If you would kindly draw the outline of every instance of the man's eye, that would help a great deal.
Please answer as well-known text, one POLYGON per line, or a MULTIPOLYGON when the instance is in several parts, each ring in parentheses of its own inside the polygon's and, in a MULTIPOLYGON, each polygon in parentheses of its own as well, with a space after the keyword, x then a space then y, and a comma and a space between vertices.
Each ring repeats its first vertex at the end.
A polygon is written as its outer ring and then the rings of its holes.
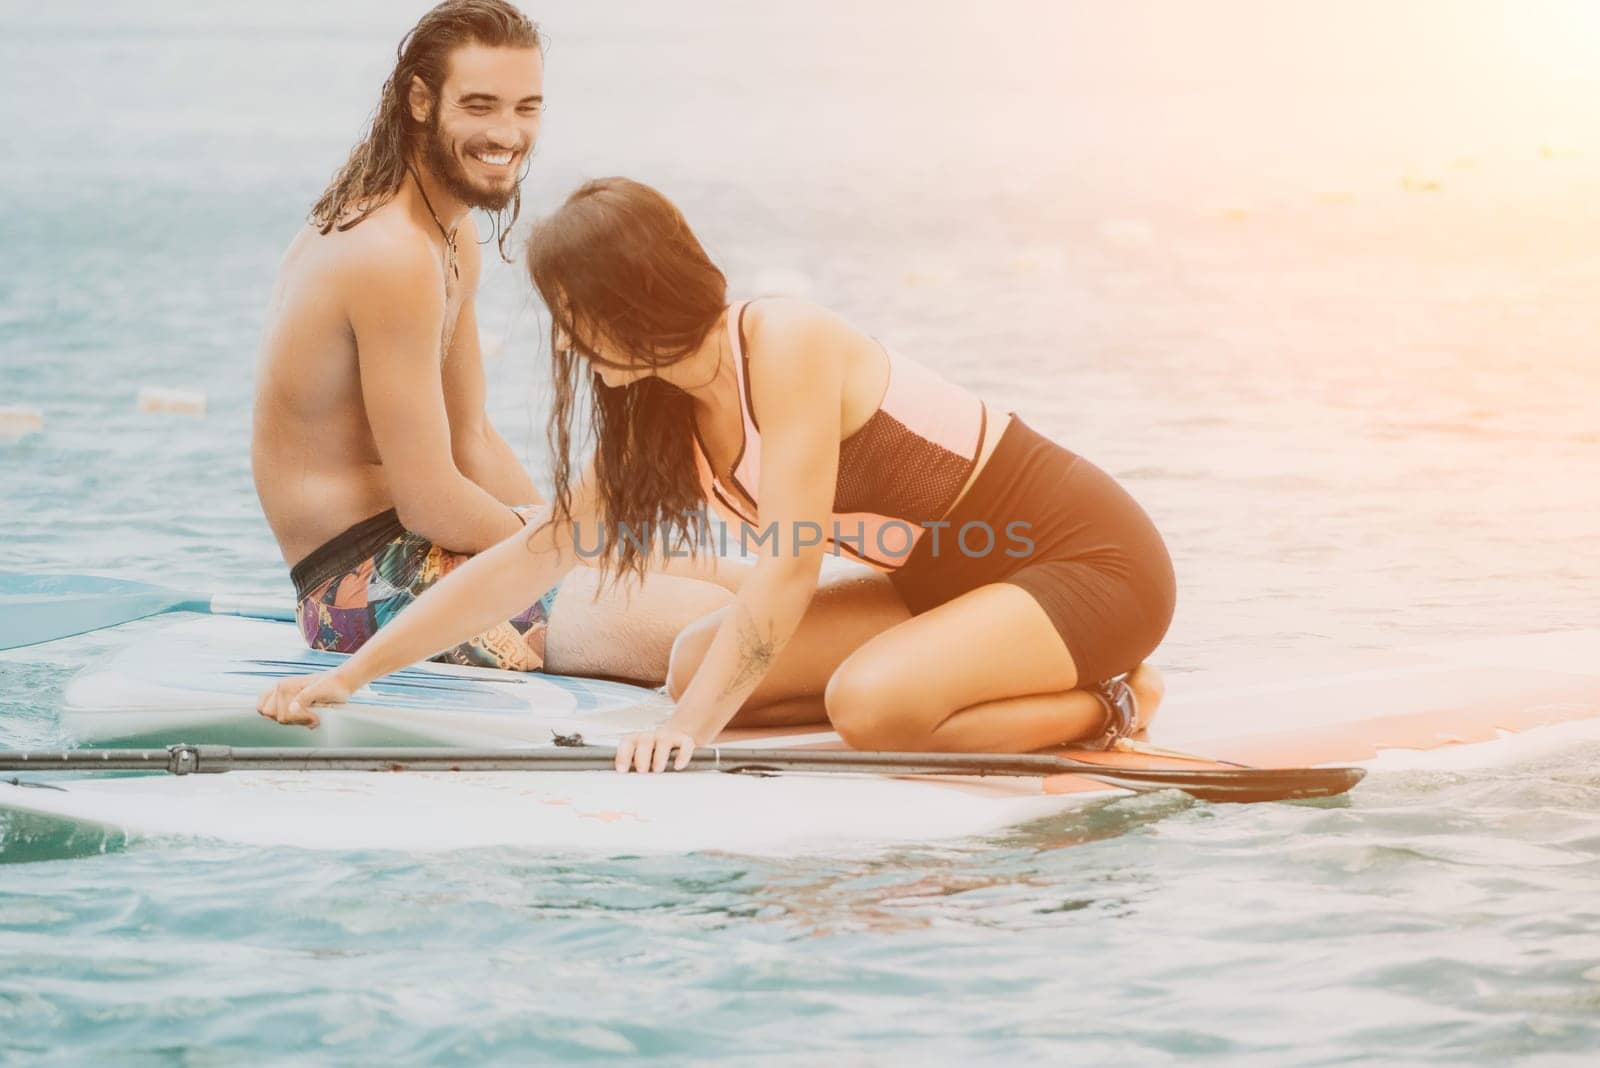
POLYGON ((542 113, 543 105, 527 105, 519 108, 519 113, 525 116, 534 116, 542 113))
POLYGON ((469 106, 467 109, 470 114, 477 115, 485 115, 489 113, 490 109, 486 106, 469 106))

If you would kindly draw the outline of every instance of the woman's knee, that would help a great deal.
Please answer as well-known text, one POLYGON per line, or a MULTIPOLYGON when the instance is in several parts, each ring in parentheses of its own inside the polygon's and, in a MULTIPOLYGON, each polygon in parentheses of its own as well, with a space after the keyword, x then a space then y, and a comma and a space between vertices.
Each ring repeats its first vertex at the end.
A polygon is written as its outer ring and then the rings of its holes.
POLYGON ((869 750, 916 749, 925 739, 926 731, 910 711, 916 703, 908 692, 904 673, 891 667, 887 659, 851 656, 830 677, 824 696, 824 703, 830 722, 847 744, 856 749, 869 750))
POLYGON ((703 616, 683 628, 674 640, 670 652, 665 682, 667 693, 674 700, 679 699, 700 667, 725 613, 719 610, 703 616))

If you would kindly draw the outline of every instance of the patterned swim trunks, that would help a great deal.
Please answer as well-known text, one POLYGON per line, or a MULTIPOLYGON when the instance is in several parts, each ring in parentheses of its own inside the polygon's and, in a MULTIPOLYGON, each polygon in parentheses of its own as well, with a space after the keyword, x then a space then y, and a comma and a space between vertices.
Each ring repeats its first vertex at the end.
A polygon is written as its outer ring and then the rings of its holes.
MULTIPOLYGON (((422 536, 405 530, 393 509, 356 524, 318 548, 290 570, 296 591, 297 619, 306 642, 312 649, 352 653, 432 585, 471 556, 441 548, 422 536)), ((437 662, 532 672, 542 669, 550 607, 559 589, 559 583, 521 614, 433 658, 437 662)))

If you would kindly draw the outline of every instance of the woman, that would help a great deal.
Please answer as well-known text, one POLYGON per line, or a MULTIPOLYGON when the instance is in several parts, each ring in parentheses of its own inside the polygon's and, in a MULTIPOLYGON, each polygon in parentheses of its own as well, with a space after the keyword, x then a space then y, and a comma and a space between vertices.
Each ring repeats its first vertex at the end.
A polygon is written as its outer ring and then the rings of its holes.
POLYGON ((548 521, 485 552, 436 586, 338 670, 285 682, 263 695, 259 711, 282 722, 316 724, 315 704, 343 701, 356 688, 480 630, 594 552, 614 576, 641 575, 653 547, 700 546, 698 512, 708 498, 733 522, 754 526, 755 564, 730 606, 679 635, 668 679, 676 710, 660 728, 626 738, 617 750, 617 770, 680 768, 744 709, 746 721, 818 688, 834 728, 857 748, 1016 752, 1098 737, 1110 742, 1141 727, 1161 695, 1160 676, 1141 663, 1165 634, 1174 604, 1173 568, 1160 536, 1139 506, 1102 471, 819 308, 791 300, 727 303, 725 282, 674 205, 647 185, 616 177, 586 183, 535 230, 528 253, 529 273, 551 313, 557 400, 551 419, 556 488, 548 521), (892 598, 881 584, 852 583, 832 590, 825 606, 812 606, 825 545, 888 573, 892 598), (594 381, 595 458, 574 486, 568 461, 574 398, 585 371, 594 381))

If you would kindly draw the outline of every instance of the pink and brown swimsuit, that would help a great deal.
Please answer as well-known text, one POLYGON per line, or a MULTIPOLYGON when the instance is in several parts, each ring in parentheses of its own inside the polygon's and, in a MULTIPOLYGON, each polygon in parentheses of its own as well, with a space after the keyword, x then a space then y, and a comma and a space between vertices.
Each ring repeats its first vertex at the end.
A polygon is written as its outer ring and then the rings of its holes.
MULTIPOLYGON (((1012 417, 983 470, 962 497, 988 430, 982 400, 914 361, 887 349, 890 371, 885 396, 867 423, 841 442, 831 528, 824 535, 835 551, 886 572, 911 613, 922 613, 980 586, 1003 581, 1023 588, 1044 608, 1073 658, 1084 684, 1101 681, 1130 670, 1152 652, 1165 634, 1175 606, 1175 577, 1166 546, 1146 513, 1108 474, 1012 417)), ((704 492, 730 524, 759 525, 741 502, 759 500, 760 429, 753 410, 743 323, 747 302, 729 308, 728 329, 740 391, 744 439, 727 487, 712 473, 701 442, 696 454, 704 492)))

